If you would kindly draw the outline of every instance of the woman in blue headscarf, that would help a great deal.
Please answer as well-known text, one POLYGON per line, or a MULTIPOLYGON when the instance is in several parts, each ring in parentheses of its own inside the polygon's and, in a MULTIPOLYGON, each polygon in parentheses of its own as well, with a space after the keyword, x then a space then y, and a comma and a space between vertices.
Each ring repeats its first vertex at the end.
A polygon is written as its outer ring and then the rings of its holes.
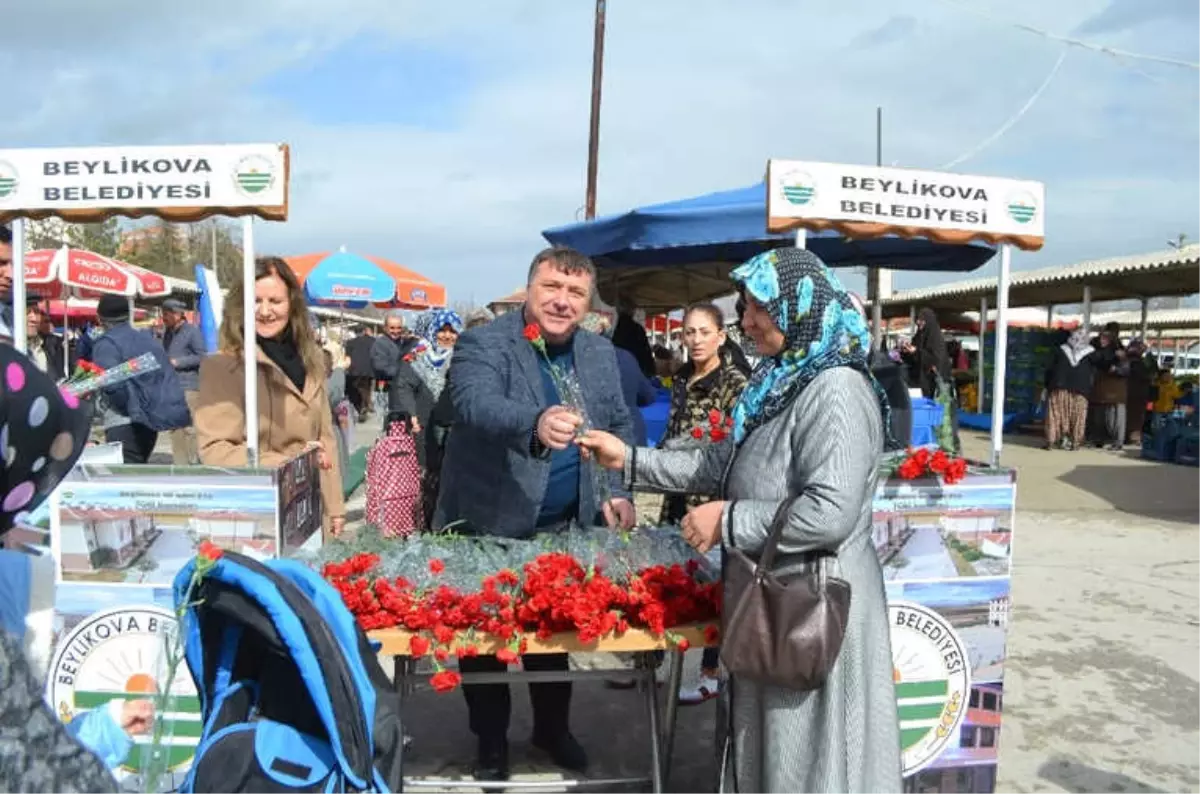
POLYGON ((385 428, 392 417, 402 417, 409 421, 417 441, 418 456, 424 471, 422 490, 425 516, 429 517, 436 502, 442 454, 452 417, 451 408, 445 386, 455 344, 463 329, 463 323, 457 312, 447 309, 432 309, 419 315, 413 326, 418 338, 417 345, 403 356, 396 375, 391 382, 389 397, 389 419, 385 421, 385 428))
POLYGON ((872 503, 880 455, 890 443, 887 400, 869 371, 870 338, 865 321, 834 274, 811 252, 788 247, 759 255, 732 272, 745 307, 741 325, 762 356, 733 411, 734 431, 724 442, 686 451, 629 449, 615 436, 593 431, 579 443, 604 466, 623 470, 631 487, 670 493, 724 493, 724 499, 700 505, 683 517, 682 536, 702 554, 718 544, 734 546, 753 558, 759 556, 775 514, 785 502, 790 502, 772 572, 784 580, 810 570, 817 555, 833 555, 832 574, 848 581, 852 590, 849 619, 840 655, 822 689, 801 692, 732 677, 722 696, 725 790, 776 792, 898 792, 902 788, 900 746, 884 581, 872 539, 872 503))

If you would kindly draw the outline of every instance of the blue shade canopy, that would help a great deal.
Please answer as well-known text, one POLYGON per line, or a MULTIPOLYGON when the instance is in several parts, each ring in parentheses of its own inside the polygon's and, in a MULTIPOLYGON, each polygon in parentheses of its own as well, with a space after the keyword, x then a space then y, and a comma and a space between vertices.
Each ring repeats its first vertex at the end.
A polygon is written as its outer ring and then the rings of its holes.
POLYGON ((376 264, 361 256, 348 252, 343 249, 326 257, 316 264, 304 279, 304 290, 309 301, 314 304, 352 308, 360 308, 373 304, 386 304, 395 300, 396 288, 395 279, 376 264))
MULTIPOLYGON (((670 308, 731 293, 728 270, 762 251, 794 244, 795 233, 771 234, 767 232, 766 184, 761 184, 638 208, 625 213, 545 230, 542 235, 553 244, 570 246, 592 257, 599 270, 601 295, 608 301, 623 299, 643 308, 670 308)), ((831 266, 874 266, 900 270, 968 272, 979 268, 995 254, 996 247, 980 242, 958 245, 890 236, 866 240, 848 240, 835 230, 807 233, 807 247, 831 266)))

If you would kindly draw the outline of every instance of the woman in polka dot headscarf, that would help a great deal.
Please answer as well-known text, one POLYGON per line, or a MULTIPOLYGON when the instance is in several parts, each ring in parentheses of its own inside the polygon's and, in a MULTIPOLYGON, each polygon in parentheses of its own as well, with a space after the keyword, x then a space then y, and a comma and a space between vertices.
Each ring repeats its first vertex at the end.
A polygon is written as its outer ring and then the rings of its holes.
MULTIPOLYGON (((45 704, 42 682, 53 618, 54 570, 49 558, 8 549, 0 550, 0 791, 116 791, 116 785, 108 770, 124 761, 132 746, 131 735, 149 730, 154 710, 148 701, 112 701, 117 705, 81 714, 65 726, 45 704)), ((62 390, 27 358, 7 345, 0 345, 0 498, 0 541, 50 494, 79 458, 88 438, 89 416, 75 396, 62 390)))

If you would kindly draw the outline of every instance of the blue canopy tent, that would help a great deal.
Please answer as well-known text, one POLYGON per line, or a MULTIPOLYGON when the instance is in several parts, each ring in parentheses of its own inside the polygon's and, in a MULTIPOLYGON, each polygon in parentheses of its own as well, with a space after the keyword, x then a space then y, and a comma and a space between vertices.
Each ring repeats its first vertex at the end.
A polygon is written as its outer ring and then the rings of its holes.
MULTIPOLYGON (((730 293, 728 273, 736 265, 765 250, 794 244, 795 233, 768 234, 766 183, 638 208, 625 213, 545 230, 542 235, 553 244, 568 245, 592 257, 599 271, 601 296, 610 303, 629 302, 642 309, 660 311, 730 293)), ((862 240, 848 240, 835 230, 807 233, 806 246, 831 266, 870 266, 901 270, 970 272, 985 264, 997 251, 987 243, 947 244, 919 238, 909 239, 891 236, 862 240)))

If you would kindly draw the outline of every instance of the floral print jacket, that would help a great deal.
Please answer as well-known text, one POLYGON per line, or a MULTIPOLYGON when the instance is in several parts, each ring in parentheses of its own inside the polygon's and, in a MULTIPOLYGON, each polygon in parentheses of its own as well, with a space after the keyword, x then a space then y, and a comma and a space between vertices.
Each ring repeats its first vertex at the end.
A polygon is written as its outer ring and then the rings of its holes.
MULTIPOLYGON (((730 414, 748 380, 727 356, 723 355, 721 367, 694 382, 689 382, 692 374, 690 363, 685 365, 674 377, 667 426, 660 447, 673 440, 689 438, 696 428, 708 429, 710 412, 715 410, 723 416, 730 414)), ((717 494, 701 494, 683 495, 673 494, 665 497, 660 518, 661 524, 679 523, 690 508, 712 500, 717 494)))

